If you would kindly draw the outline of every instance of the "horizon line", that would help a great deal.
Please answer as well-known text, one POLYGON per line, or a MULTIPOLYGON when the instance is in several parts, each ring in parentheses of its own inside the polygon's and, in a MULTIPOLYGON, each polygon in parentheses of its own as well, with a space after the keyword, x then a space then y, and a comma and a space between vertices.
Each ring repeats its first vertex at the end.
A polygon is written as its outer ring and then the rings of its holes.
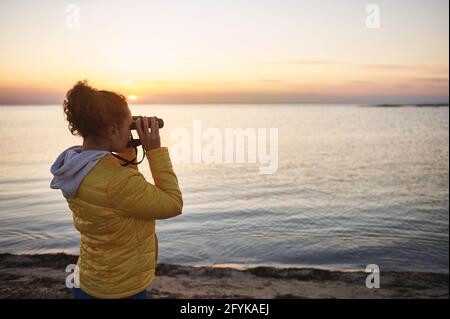
MULTIPOLYGON (((360 102, 186 102, 182 103, 178 102, 149 102, 127 103, 131 106, 144 105, 349 105, 372 106, 399 106, 403 105, 406 106, 410 105, 411 106, 450 106, 449 100, 441 102, 415 102, 411 103, 407 102, 398 103, 384 102, 358 103, 360 102)), ((0 102, 0 106, 62 106, 64 103, 44 103, 40 102, 36 103, 6 103, 0 102)))

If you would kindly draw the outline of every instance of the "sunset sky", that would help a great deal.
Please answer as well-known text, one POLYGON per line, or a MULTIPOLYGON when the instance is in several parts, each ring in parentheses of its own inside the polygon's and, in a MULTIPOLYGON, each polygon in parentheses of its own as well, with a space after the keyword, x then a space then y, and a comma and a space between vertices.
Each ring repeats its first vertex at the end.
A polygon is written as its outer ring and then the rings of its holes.
POLYGON ((95 87, 119 91, 127 96, 135 95, 136 102, 145 103, 433 103, 448 103, 449 67, 449 0, 231 0, 91 1, 44 1, 0 0, 0 104, 22 104, 61 103, 65 93, 77 80, 86 79, 95 87), (366 25, 366 4, 377 3, 381 11, 380 29, 369 29, 366 25), (67 4, 76 4, 80 10, 79 27, 68 24, 67 4))

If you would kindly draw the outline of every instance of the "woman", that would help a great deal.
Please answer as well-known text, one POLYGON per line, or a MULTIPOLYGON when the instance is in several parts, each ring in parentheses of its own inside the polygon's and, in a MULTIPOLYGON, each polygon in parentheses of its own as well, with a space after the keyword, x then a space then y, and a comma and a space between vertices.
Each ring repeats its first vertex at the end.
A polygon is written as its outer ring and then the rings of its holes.
POLYGON ((61 189, 73 214, 74 225, 80 233, 80 256, 77 263, 79 271, 80 288, 73 291, 74 298, 145 298, 147 289, 154 279, 157 262, 158 244, 155 229, 155 220, 170 218, 181 214, 183 203, 177 177, 174 172, 167 148, 160 145, 159 127, 154 117, 150 121, 150 132, 147 118, 137 120, 136 125, 140 141, 144 147, 154 181, 154 185, 148 182, 138 170, 137 165, 122 166, 123 163, 110 153, 115 152, 124 159, 130 160, 136 157, 134 149, 126 149, 131 134, 130 129, 132 118, 125 97, 116 93, 93 89, 84 82, 79 82, 67 92, 64 108, 70 132, 83 138, 83 145, 71 147, 62 153, 51 167, 51 171, 54 176, 50 188, 61 189))

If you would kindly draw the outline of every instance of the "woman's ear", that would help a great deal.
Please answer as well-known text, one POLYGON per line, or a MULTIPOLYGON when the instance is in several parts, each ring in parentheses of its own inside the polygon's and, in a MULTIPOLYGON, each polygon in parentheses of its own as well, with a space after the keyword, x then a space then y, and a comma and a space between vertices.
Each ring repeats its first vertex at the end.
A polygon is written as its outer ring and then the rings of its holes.
POLYGON ((108 125, 107 134, 110 139, 114 139, 116 138, 118 133, 118 129, 116 125, 114 124, 109 126, 108 125))

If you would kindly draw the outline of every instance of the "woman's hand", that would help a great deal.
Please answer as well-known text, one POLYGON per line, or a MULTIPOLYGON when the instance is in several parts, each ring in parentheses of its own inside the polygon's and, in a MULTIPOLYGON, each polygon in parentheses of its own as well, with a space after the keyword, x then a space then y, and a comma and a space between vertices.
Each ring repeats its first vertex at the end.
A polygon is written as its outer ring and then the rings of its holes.
POLYGON ((150 120, 150 125, 151 129, 149 132, 149 126, 147 117, 143 117, 136 120, 136 129, 138 133, 141 143, 146 151, 152 150, 160 147, 161 145, 160 137, 159 132, 159 126, 158 122, 154 116, 150 120))

